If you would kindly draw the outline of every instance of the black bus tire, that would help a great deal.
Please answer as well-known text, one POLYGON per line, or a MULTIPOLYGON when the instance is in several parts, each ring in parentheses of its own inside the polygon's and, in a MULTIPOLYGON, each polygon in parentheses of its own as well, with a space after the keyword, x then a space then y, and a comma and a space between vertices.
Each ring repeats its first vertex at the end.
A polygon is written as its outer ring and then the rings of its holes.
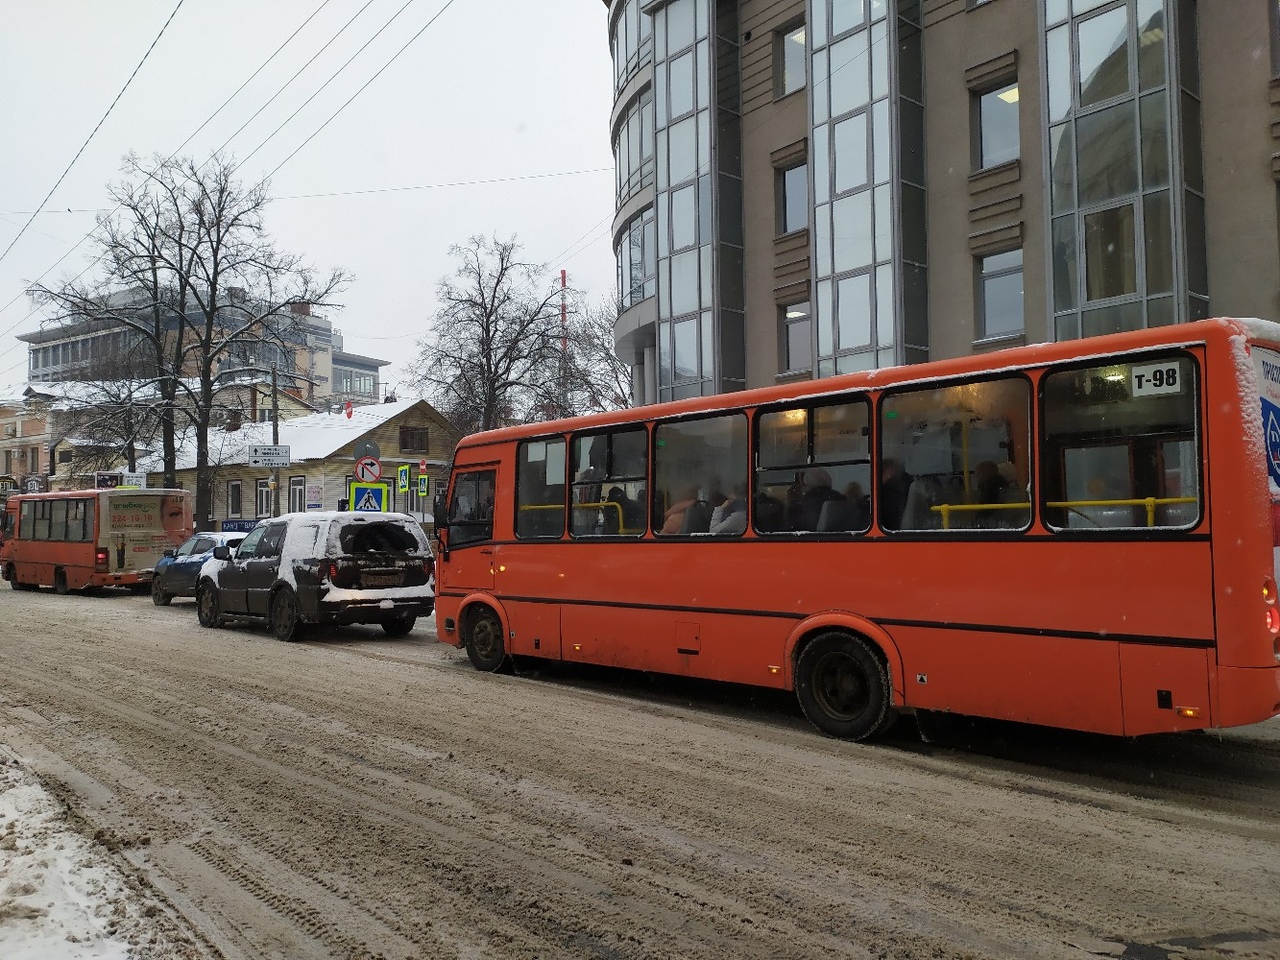
POLYGON ((821 634, 805 646, 797 661, 795 690, 801 707, 807 718, 823 733, 840 739, 862 741, 873 738, 888 728, 897 716, 893 708, 889 673, 883 661, 865 640, 848 633, 833 631, 821 634))
POLYGON ((55 594, 62 596, 69 592, 65 570, 59 568, 54 571, 53 586, 55 594))
POLYGON ((508 660, 504 643, 501 621, 493 610, 487 607, 481 606, 468 615, 465 641, 468 657, 476 669, 485 672, 498 672, 504 668, 508 660))

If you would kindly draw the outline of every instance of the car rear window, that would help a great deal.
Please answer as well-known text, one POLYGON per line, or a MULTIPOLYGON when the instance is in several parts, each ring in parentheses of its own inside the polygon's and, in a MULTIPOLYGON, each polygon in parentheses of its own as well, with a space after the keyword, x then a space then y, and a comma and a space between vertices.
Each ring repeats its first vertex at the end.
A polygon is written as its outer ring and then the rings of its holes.
POLYGON ((338 537, 341 552, 345 554, 355 554, 376 552, 387 553, 424 553, 423 541, 417 531, 395 522, 360 522, 343 524, 338 537))

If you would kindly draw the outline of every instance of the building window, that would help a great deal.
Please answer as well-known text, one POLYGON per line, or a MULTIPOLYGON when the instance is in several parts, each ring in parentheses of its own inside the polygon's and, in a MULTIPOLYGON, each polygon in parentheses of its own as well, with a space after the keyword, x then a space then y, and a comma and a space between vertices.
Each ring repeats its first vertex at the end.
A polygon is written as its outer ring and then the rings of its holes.
POLYGON ((622 236, 617 251, 619 292, 624 310, 654 295, 656 291, 656 224, 654 208, 650 207, 633 219, 622 236))
POLYGON ((982 94, 978 98, 978 129, 977 144, 979 169, 990 168, 1017 159, 1020 155, 1019 126, 1019 88, 1016 82, 982 94))
POLYGON ((37 446, 32 446, 29 451, 28 464, 28 473, 37 475, 40 471, 40 448, 37 446))
POLYGON ((617 193, 619 205, 639 190, 654 183, 654 104, 652 88, 645 88, 630 105, 618 131, 614 146, 617 181, 617 193))
POLYGON ((424 427, 401 427, 399 431, 399 448, 401 452, 417 452, 426 453, 428 449, 428 429, 424 427))
POLYGON ((810 306, 808 301, 784 305, 779 307, 783 349, 784 371, 789 372, 810 370, 812 366, 812 352, 810 306))
POLYGON ((306 508, 305 485, 305 476, 291 476, 289 480, 289 512, 294 513, 304 512, 306 508))
POLYGON ((808 167, 803 163, 778 172, 778 233, 785 234, 807 228, 809 220, 808 167))
POLYGON ((227 514, 229 518, 239 518, 242 514, 242 490, 241 481, 237 480, 228 482, 227 493, 227 514))
POLYGON ((806 84, 806 26, 801 24, 775 34, 775 74, 777 82, 776 95, 782 97, 802 89, 806 84))
POLYGON ((1023 282, 1023 252, 1019 249, 981 258, 979 264, 978 339, 1006 336, 1021 333, 1024 327, 1023 282))
POLYGON ((63 449, 58 451, 58 462, 61 464, 71 463, 73 458, 73 451, 69 449, 63 449))
POLYGON ((260 479, 256 481, 256 515, 259 517, 265 517, 270 515, 272 511, 272 491, 270 487, 268 479, 260 479))

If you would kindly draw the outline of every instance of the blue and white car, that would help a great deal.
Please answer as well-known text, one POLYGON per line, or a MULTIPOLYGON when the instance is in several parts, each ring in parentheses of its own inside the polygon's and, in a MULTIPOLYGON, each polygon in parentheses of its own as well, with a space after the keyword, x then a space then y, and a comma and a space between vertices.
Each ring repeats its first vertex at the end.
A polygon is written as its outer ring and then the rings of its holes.
POLYGON ((195 534, 174 550, 166 550, 162 559, 156 564, 152 581, 152 598, 155 605, 167 607, 175 596, 194 597, 198 575, 203 564, 213 556, 214 549, 219 546, 227 546, 234 553, 239 544, 248 535, 243 532, 207 532, 195 534))

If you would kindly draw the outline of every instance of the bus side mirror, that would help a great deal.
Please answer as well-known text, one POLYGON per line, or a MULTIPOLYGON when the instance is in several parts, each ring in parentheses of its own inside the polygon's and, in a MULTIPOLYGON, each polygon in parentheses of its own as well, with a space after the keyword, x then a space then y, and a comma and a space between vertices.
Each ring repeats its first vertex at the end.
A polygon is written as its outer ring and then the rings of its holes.
POLYGON ((219 545, 214 548, 213 553, 213 558, 224 561, 231 559, 231 553, 230 548, 224 545, 219 545))

